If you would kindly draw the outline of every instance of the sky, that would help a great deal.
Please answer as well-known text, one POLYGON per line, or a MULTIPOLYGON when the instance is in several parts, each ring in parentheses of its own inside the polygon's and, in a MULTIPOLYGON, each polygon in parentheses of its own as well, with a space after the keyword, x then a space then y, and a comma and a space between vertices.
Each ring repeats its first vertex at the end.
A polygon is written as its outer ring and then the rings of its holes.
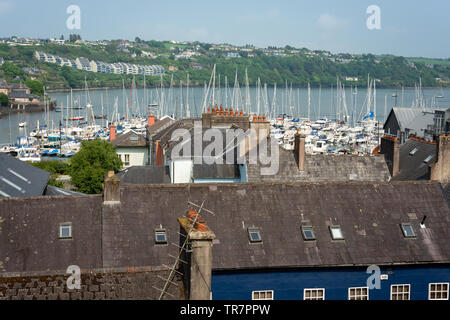
POLYGON ((270 0, 221 0, 182 0, 159 1, 149 0, 106 1, 92 0, 0 0, 0 37, 21 36, 44 38, 66 36, 74 32, 87 40, 134 39, 138 37, 144 40, 162 40, 195 41, 240 45, 251 44, 261 47, 273 46, 282 47, 288 45, 299 48, 305 47, 314 50, 327 50, 333 53, 355 53, 390 54, 411 57, 450 58, 450 52, 450 0, 270 0), (67 26, 68 17, 67 8, 71 5, 77 5, 80 9, 80 29, 70 30, 67 26), (371 4, 380 8, 380 29, 368 30, 367 20, 374 15, 366 11, 371 4))

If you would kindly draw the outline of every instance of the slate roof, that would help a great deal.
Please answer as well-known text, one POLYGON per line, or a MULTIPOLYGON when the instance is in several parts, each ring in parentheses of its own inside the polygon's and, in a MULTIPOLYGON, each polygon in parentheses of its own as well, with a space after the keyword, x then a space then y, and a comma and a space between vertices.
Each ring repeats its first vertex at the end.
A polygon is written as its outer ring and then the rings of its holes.
POLYGON ((50 173, 35 167, 4 153, 0 153, 0 198, 7 197, 30 197, 43 195, 45 189, 50 177, 50 173))
POLYGON ((73 191, 60 188, 53 186, 48 185, 44 193, 44 195, 49 196, 67 196, 71 195, 76 196, 80 196, 85 195, 85 194, 73 191))
POLYGON ((422 109, 418 108, 417 108, 396 107, 392 108, 391 113, 394 113, 400 127, 400 131, 404 131, 407 126, 422 112, 422 109))
POLYGON ((450 183, 449 183, 443 187, 445 195, 446 195, 447 201, 449 205, 450 208, 450 183))
POLYGON ((167 142, 171 140, 172 135, 175 130, 184 128, 185 129, 190 130, 193 126, 193 122, 185 119, 184 120, 180 120, 171 122, 163 127, 155 133, 152 137, 154 141, 160 141, 161 145, 165 145, 167 142))
POLYGON ((247 172, 248 182, 324 182, 367 181, 390 181, 390 174, 388 168, 383 156, 332 155, 305 155, 305 169, 303 172, 298 169, 298 161, 295 151, 291 150, 285 150, 279 146, 279 158, 274 160, 278 163, 279 169, 277 175, 261 175, 261 168, 266 167, 259 164, 248 164, 247 172))
POLYGON ((117 135, 115 139, 112 142, 113 145, 117 147, 146 147, 147 143, 146 139, 144 135, 137 134, 137 133, 133 131, 129 131, 129 132, 123 134, 117 135))
POLYGON ((232 164, 236 164, 237 160, 238 148, 236 148, 236 140, 231 142, 227 141, 227 129, 223 128, 222 129, 214 128, 216 134, 223 139, 216 142, 214 135, 209 142, 205 135, 205 132, 213 132, 208 128, 203 128, 197 132, 195 130, 192 125, 179 126, 189 131, 189 136, 185 140, 181 137, 177 137, 177 139, 169 140, 168 146, 166 149, 166 153, 171 159, 190 158, 194 159, 197 156, 195 144, 197 140, 201 142, 201 154, 203 157, 203 162, 210 160, 216 162, 216 159, 222 158, 223 163, 232 164), (218 150, 214 149, 215 144, 220 147, 218 150), (205 157, 206 155, 211 156, 212 160, 205 157), (185 151, 190 151, 186 155, 185 151), (227 163, 227 157, 229 162, 233 163, 227 163), (186 148, 182 147, 186 145, 186 148))
POLYGON ((161 120, 157 120, 153 125, 147 128, 147 131, 150 136, 155 134, 165 127, 166 126, 175 121, 171 118, 170 117, 166 117, 161 120))
POLYGON ((11 99, 20 98, 28 98, 39 99, 40 97, 36 95, 32 94, 27 94, 26 92, 22 91, 15 91, 13 92, 12 92, 7 96, 11 99))
POLYGON ((241 178, 240 174, 239 167, 235 165, 225 164, 216 164, 208 165, 204 164, 198 165, 194 164, 193 173, 194 179, 239 179, 241 178))
POLYGON ((414 139, 410 139, 400 146, 399 155, 400 156, 399 167, 400 172, 395 177, 394 175, 393 180, 401 181, 414 180, 429 180, 430 176, 429 166, 430 166, 437 161, 436 153, 437 149, 436 144, 420 141, 414 139), (429 155, 433 155, 433 157, 429 163, 424 163, 424 161, 429 155), (412 156, 410 153, 417 148, 417 150, 412 156))
POLYGON ((120 179, 121 183, 128 184, 169 184, 170 182, 169 167, 163 166, 133 166, 121 172, 117 175, 120 179))
POLYGON ((137 186, 127 185, 121 187, 121 206, 105 208, 104 216, 108 219, 108 230, 103 240, 111 244, 105 258, 118 265, 161 265, 173 262, 167 254, 175 255, 177 248, 170 246, 158 246, 147 240, 148 231, 162 226, 168 230, 169 242, 179 242, 177 218, 183 216, 188 208, 187 201, 200 204, 204 201, 204 207, 214 212, 214 216, 206 213, 202 215, 210 228, 217 236, 213 244, 213 267, 214 271, 225 270, 338 266, 446 263, 450 263, 450 232, 450 211, 439 182, 396 182, 366 183, 353 183, 250 184, 153 186, 137 186), (247 231, 249 227, 261 228, 262 243, 250 244, 247 231), (303 224, 313 226, 316 237, 316 241, 304 241, 300 229, 303 224), (340 225, 345 240, 331 240, 329 225, 340 225), (400 223, 411 223, 416 235, 415 239, 404 238, 400 223), (424 230, 419 226, 425 214, 427 217, 424 230))
POLYGON ((409 129, 409 133, 415 135, 419 137, 425 137, 425 130, 429 127, 427 126, 432 126, 434 123, 435 110, 444 111, 446 110, 444 109, 434 109, 430 110, 423 110, 415 116, 416 117, 404 126, 405 129, 409 129))

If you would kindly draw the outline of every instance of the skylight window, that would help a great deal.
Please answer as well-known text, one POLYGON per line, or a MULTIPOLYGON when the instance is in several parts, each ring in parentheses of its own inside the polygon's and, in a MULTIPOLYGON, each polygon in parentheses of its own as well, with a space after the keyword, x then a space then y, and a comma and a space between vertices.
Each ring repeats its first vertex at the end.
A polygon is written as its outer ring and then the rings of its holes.
POLYGON ((433 155, 429 155, 424 161, 424 163, 429 163, 433 157, 433 155))
POLYGON ((137 141, 140 139, 136 136, 132 136, 128 139, 130 139, 130 141, 137 141))
POLYGON ((62 223, 64 224, 60 224, 60 230, 59 235, 60 239, 68 239, 72 238, 72 227, 71 223, 62 223))
POLYGON ((165 229, 156 229, 155 232, 155 243, 158 244, 167 244, 167 234, 165 229))
POLYGON ((417 147, 413 149, 409 154, 409 155, 413 156, 419 149, 417 147))
POLYGON ((412 238, 416 236, 413 228, 411 224, 407 223, 402 223, 401 226, 404 237, 408 238, 412 238))
POLYGON ((303 237, 305 241, 311 241, 316 239, 315 236, 314 231, 312 226, 302 226, 301 228, 303 237))
POLYGON ((344 238, 340 226, 330 226, 329 229, 333 240, 343 240, 344 238))
POLYGON ((258 228, 248 228, 248 233, 250 242, 255 243, 262 242, 262 238, 261 236, 260 229, 258 228))

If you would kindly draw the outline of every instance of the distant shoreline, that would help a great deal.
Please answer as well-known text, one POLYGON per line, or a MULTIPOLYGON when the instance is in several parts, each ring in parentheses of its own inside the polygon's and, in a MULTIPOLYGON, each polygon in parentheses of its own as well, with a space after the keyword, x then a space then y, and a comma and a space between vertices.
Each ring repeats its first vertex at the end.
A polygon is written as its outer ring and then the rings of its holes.
MULTIPOLYGON (((110 90, 122 89, 122 86, 118 86, 116 87, 112 86, 110 87, 98 87, 88 88, 89 91, 110 90)), ((46 93, 60 93, 69 92, 70 94, 71 89, 46 89, 46 93)), ((422 87, 422 89, 450 89, 450 86, 438 86, 436 87, 422 87)), ((395 87, 379 87, 376 89, 387 89, 401 91, 401 88, 395 87)), ((75 92, 85 91, 85 88, 73 88, 72 91, 75 92)), ((202 86, 197 86, 193 85, 189 88, 205 88, 202 86)), ((293 86, 293 88, 302 88, 306 89, 308 87, 298 86, 293 86)), ((146 89, 154 89, 160 87, 151 86, 153 87, 146 87, 146 89)), ((405 89, 416 89, 413 87, 402 87, 405 89)), ((256 88, 256 85, 250 85, 250 88, 256 88)), ((278 89, 286 89, 283 87, 277 86, 278 89)), ((129 90, 131 87, 125 87, 125 90, 129 90)), ((315 87, 311 86, 312 89, 316 89, 320 87, 315 87)), ((357 87, 360 89, 364 89, 366 87, 357 87)), ((137 89, 143 89, 143 87, 137 87, 137 89)), ((322 89, 326 89, 329 87, 322 87, 322 89)), ((274 86, 268 86, 269 89, 274 86)), ((179 88, 178 86, 173 88, 179 88)), ((228 89, 232 90, 231 88, 228 89)))

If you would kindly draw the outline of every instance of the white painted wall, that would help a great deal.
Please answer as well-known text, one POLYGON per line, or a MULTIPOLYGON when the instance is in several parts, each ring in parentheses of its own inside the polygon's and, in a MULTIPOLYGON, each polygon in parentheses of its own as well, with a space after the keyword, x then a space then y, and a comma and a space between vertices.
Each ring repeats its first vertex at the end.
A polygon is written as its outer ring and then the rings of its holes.
POLYGON ((174 183, 191 183, 191 178, 193 174, 193 161, 189 159, 183 160, 185 159, 178 159, 180 160, 175 160, 170 162, 169 166, 170 168, 170 172, 171 182, 174 183))
POLYGON ((125 156, 126 154, 130 155, 130 158, 129 165, 125 166, 125 164, 124 164, 123 168, 127 168, 133 166, 142 166, 147 165, 148 153, 148 149, 144 147, 135 147, 129 148, 121 147, 117 147, 116 151, 118 155, 120 155, 123 163, 124 162, 125 162, 125 156))

